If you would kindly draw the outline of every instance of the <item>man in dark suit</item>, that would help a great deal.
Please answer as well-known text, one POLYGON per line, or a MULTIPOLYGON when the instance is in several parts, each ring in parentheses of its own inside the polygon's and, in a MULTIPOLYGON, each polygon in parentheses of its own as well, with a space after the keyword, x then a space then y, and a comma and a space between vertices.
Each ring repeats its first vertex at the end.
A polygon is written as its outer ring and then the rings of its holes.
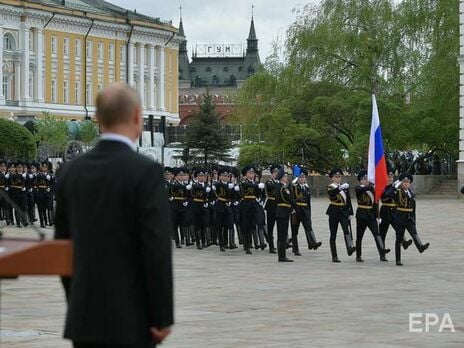
POLYGON ((96 116, 102 132, 101 140, 93 150, 67 164, 61 171, 56 193, 57 206, 55 225, 55 239, 72 239, 74 250, 72 279, 62 279, 67 291, 68 307, 64 336, 72 340, 75 348, 117 347, 146 348, 162 342, 170 332, 170 327, 173 323, 173 300, 170 213, 167 195, 161 166, 135 152, 134 142, 141 134, 143 124, 140 101, 136 91, 124 84, 115 84, 104 90, 96 99, 96 116))

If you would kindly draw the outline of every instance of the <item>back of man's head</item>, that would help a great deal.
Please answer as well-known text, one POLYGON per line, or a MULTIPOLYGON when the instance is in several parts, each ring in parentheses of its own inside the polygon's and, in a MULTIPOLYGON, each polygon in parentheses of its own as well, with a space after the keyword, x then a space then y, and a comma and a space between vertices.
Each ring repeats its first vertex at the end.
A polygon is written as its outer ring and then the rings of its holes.
POLYGON ((134 112, 141 109, 141 102, 137 91, 126 84, 122 83, 116 83, 109 86, 99 93, 96 100, 96 117, 100 125, 105 128, 110 128, 130 123, 131 119, 134 115, 134 112))

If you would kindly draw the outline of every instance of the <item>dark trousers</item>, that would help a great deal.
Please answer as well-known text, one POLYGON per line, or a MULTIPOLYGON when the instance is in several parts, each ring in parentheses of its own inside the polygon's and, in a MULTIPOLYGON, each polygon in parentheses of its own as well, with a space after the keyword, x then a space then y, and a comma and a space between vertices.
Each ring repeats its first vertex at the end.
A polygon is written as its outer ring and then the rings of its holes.
POLYGON ((153 348, 157 346, 153 343, 131 344, 127 345, 111 344, 87 343, 77 342, 73 341, 73 347, 76 348, 153 348))
POLYGON ((361 246, 363 237, 365 232, 368 227, 371 232, 373 236, 380 256, 382 256, 384 245, 381 239, 379 240, 380 235, 378 225, 375 217, 367 218, 357 218, 356 240, 357 252, 357 256, 361 256, 361 246))
POLYGON ((244 248, 245 251, 251 248, 251 238, 253 230, 256 228, 256 205, 255 207, 256 202, 252 201, 250 202, 242 201, 240 205, 240 210, 241 230, 244 248))
POLYGON ((278 218, 276 219, 277 227, 277 241, 280 242, 286 242, 288 238, 288 237, 289 217, 285 218, 278 218))
POLYGON ((336 239, 338 229, 338 225, 340 224, 345 235, 350 234, 349 227, 349 220, 347 217, 339 218, 329 216, 329 221, 330 237, 330 241, 335 241, 336 239))
MULTIPOLYGON (((172 232, 173 234, 173 238, 178 246, 179 243, 180 245, 179 229, 181 229, 187 227, 187 211, 185 210, 181 210, 173 208, 171 211, 172 213, 172 218, 173 228, 172 232)), ((182 236, 182 231, 180 233, 182 236)))
POLYGON ((274 249, 274 234, 273 232, 276 221, 275 212, 275 208, 268 208, 266 212, 267 231, 268 239, 270 250, 274 249))

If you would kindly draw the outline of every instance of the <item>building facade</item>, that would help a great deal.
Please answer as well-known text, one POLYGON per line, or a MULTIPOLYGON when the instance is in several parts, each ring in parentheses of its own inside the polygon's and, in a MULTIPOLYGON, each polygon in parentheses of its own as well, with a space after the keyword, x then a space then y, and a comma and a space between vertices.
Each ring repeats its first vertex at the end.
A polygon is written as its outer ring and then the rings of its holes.
MULTIPOLYGON (((179 53, 179 111, 182 124, 188 124, 190 116, 198 111, 202 96, 207 92, 214 96, 217 111, 223 120, 235 112, 235 98, 239 89, 248 77, 252 76, 259 68, 261 64, 259 55, 258 44, 253 17, 252 16, 245 52, 240 44, 206 44, 196 45, 192 50, 192 59, 189 59, 186 39, 180 44, 179 53)), ((184 26, 181 18, 179 29, 180 35, 185 38, 184 26)))
POLYGON ((62 118, 82 119, 93 116, 95 111, 95 98, 99 91, 109 84, 119 81, 127 82, 139 91, 144 108, 144 116, 153 115, 156 120, 164 116, 169 124, 179 123, 178 102, 178 50, 183 38, 178 35, 178 30, 169 23, 120 8, 102 0, 34 0, 28 1, 0 0, 0 80, 2 84, 0 91, 0 117, 27 117, 40 116, 44 111, 62 118))

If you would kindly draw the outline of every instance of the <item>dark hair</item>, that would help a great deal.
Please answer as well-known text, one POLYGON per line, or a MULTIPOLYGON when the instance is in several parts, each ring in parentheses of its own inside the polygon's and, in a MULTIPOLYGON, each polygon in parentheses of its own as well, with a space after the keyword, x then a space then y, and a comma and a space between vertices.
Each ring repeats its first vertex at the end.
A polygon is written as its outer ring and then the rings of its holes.
POLYGON ((109 127, 125 123, 129 120, 134 109, 141 104, 139 95, 135 89, 123 83, 113 84, 113 85, 99 93, 96 100, 96 117, 100 124, 103 126, 109 127))

